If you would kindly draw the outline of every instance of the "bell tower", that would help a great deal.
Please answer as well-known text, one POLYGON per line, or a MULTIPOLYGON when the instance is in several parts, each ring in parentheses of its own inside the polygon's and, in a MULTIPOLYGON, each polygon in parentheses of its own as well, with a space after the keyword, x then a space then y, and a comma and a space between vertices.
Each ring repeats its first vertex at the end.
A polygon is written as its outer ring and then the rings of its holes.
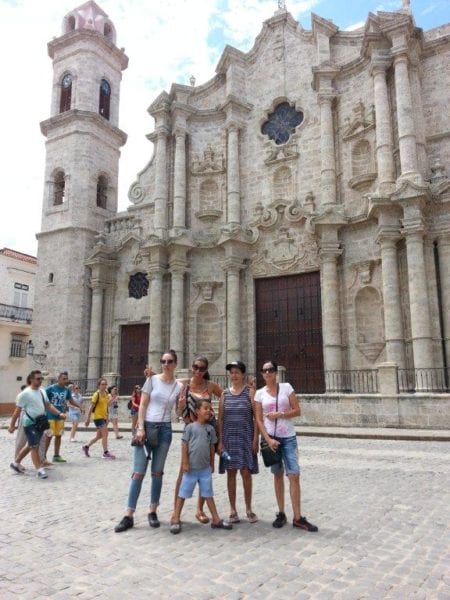
POLYGON ((46 139, 46 165, 41 227, 38 237, 38 267, 33 324, 33 343, 37 353, 46 343, 46 363, 43 368, 51 373, 63 367, 74 377, 86 377, 86 360, 88 349, 90 297, 89 276, 85 262, 103 228, 105 220, 117 213, 117 191, 120 148, 126 141, 126 134, 118 128, 121 72, 128 67, 128 59, 123 49, 117 49, 115 28, 108 16, 94 1, 90 0, 67 14, 63 20, 62 35, 48 43, 48 53, 53 62, 53 82, 50 118, 41 123, 41 130, 46 139))

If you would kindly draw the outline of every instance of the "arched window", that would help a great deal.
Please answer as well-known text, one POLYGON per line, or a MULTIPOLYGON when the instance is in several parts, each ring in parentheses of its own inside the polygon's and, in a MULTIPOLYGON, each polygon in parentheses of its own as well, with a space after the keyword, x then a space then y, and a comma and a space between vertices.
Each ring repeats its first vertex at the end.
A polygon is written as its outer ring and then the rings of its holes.
POLYGON ((71 109, 72 82, 72 77, 70 73, 66 73, 63 78, 61 84, 60 109, 60 113, 67 111, 71 109))
POLYGON ((107 201, 108 183, 107 178, 103 175, 99 175, 97 182, 97 188, 96 203, 98 207, 106 209, 107 207, 107 201))
POLYGON ((110 24, 107 22, 105 22, 104 27, 104 35, 107 39, 111 39, 112 35, 112 30, 110 24))
POLYGON ((292 197, 293 183, 292 174, 290 168, 286 166, 282 166, 274 173, 273 182, 274 200, 290 200, 292 197))
POLYGON ((55 206, 63 204, 65 197, 65 175, 64 171, 57 171, 54 177, 53 188, 53 205, 55 206))
POLYGON ((105 119, 109 120, 110 116, 110 103, 111 89, 109 83, 104 79, 102 79, 100 87, 99 104, 99 114, 105 118, 105 119))
POLYGON ((75 26, 76 22, 75 23, 75 18, 74 16, 70 16, 68 19, 68 30, 71 31, 75 30, 75 26))

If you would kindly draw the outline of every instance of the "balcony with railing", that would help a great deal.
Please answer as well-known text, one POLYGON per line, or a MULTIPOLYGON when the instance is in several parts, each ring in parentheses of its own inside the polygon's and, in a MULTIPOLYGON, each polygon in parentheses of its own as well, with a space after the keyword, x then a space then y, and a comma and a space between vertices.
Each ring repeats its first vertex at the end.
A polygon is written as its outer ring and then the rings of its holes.
POLYGON ((398 388, 400 393, 428 392, 443 393, 450 392, 450 368, 420 368, 416 369, 397 369, 398 388))
POLYGON ((0 303, 0 318, 7 319, 13 321, 17 321, 29 323, 32 321, 33 309, 29 308, 21 307, 10 305, 0 303))

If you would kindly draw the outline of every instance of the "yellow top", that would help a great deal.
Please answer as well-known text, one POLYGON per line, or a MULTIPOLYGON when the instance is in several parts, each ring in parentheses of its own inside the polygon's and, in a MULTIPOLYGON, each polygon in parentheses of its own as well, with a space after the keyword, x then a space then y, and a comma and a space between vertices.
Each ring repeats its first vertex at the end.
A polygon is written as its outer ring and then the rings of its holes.
POLYGON ((96 408, 93 410, 92 415, 94 420, 101 419, 108 419, 108 404, 109 396, 107 392, 96 391, 92 397, 92 406, 96 408))

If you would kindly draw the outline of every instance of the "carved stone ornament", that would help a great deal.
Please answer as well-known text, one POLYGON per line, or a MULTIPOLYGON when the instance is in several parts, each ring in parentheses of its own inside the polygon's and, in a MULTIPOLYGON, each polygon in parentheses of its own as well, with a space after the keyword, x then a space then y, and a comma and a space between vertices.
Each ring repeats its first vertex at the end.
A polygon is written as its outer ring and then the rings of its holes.
POLYGON ((345 120, 343 139, 347 141, 357 137, 364 136, 367 132, 375 127, 375 118, 374 107, 372 106, 370 111, 367 110, 363 102, 360 100, 352 110, 353 114, 352 118, 347 117, 345 120))
POLYGON ((365 343, 357 343, 356 346, 358 349, 369 362, 373 364, 378 357, 381 353, 385 346, 384 342, 374 342, 370 343, 369 342, 365 343))
POLYGON ((306 215, 304 211, 300 206, 297 200, 290 202, 278 200, 265 207, 259 202, 255 207, 253 212, 255 217, 249 224, 250 228, 267 229, 273 228, 279 224, 283 218, 290 223, 298 223, 306 219, 306 215))
POLYGON ((282 273, 297 272, 300 270, 309 270, 314 268, 318 268, 318 245, 314 235, 305 229, 302 234, 297 230, 291 230, 287 227, 281 227, 279 231, 279 238, 274 242, 267 239, 263 249, 256 253, 252 258, 252 270, 254 275, 259 276, 274 275, 282 273))
POLYGON ((203 153, 203 156, 199 158, 198 156, 192 160, 191 167, 191 175, 198 175, 217 174, 225 172, 225 159, 223 154, 215 151, 209 143, 203 153))
POLYGON ((204 301, 213 301, 214 289, 220 287, 224 284, 222 282, 212 281, 208 281, 206 282, 194 282, 193 284, 194 288, 198 289, 204 301))
POLYGON ((431 176, 430 180, 432 197, 434 201, 441 201, 444 197, 448 199, 450 195, 450 181, 446 174, 446 171, 439 158, 438 157, 431 167, 431 176))
POLYGON ((272 142, 268 142, 266 150, 267 154, 266 158, 263 162, 267 165, 295 159, 299 157, 299 153, 297 147, 297 143, 294 136, 285 144, 286 145, 274 147, 272 142))

